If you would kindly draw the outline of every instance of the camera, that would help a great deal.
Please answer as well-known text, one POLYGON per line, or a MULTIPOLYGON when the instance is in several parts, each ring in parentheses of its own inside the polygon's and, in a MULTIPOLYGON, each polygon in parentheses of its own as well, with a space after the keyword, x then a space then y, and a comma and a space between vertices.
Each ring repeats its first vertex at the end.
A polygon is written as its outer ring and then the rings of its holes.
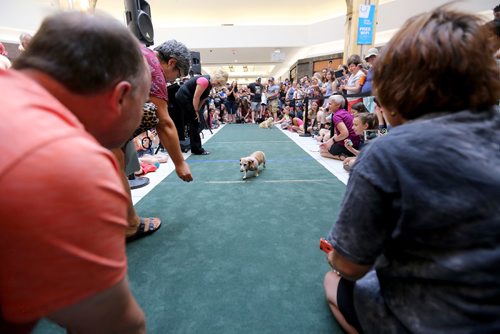
POLYGON ((320 238, 320 249, 324 252, 328 254, 329 253, 334 250, 332 246, 326 239, 322 238, 320 238))

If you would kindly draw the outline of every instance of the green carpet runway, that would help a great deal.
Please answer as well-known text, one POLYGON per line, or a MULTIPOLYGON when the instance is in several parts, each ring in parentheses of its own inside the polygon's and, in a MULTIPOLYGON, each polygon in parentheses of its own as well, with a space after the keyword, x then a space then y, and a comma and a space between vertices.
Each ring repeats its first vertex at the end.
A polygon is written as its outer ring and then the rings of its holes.
MULTIPOLYGON (((278 129, 261 129, 255 125, 234 124, 225 126, 203 146, 212 153, 207 156, 191 156, 188 161, 195 179, 192 183, 184 183, 173 172, 135 206, 141 216, 159 216, 163 223, 162 228, 152 236, 137 241, 127 246, 130 285, 147 318, 148 333, 343 333, 327 307, 322 286, 323 276, 329 268, 326 262, 324 253, 319 250, 319 238, 327 233, 336 216, 345 186, 278 129), (262 170, 259 176, 242 180, 242 174, 239 170, 239 158, 256 150, 264 151, 267 158, 267 168, 262 170)), ((54 326, 43 322, 34 333, 58 333, 54 326)))

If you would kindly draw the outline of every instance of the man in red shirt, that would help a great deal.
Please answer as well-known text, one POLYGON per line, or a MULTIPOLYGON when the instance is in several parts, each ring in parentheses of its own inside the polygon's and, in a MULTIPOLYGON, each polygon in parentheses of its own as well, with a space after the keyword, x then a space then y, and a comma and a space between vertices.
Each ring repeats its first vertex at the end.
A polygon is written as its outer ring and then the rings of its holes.
POLYGON ((0 144, 0 176, 2 187, 0 194, 0 258, 0 333, 29 333, 40 318, 46 317, 74 333, 145 333, 145 319, 128 286, 124 235, 127 224, 126 217, 128 198, 120 179, 116 162, 109 150, 123 144, 139 124, 143 104, 148 97, 151 77, 144 61, 137 41, 121 23, 107 16, 74 12, 54 15, 46 19, 26 50, 13 64, 14 70, 0 71, 0 87, 3 97, 0 102, 0 129, 3 139, 0 144))

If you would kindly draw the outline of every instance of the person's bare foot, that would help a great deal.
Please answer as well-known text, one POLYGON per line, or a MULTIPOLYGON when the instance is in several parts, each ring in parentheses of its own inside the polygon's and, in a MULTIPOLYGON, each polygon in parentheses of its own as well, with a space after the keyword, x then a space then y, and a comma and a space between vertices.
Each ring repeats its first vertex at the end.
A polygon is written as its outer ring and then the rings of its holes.
POLYGON ((139 218, 140 223, 139 224, 136 232, 130 236, 127 236, 126 239, 127 242, 133 241, 149 235, 150 235, 158 230, 161 226, 161 221, 158 217, 141 218, 143 217, 139 218))

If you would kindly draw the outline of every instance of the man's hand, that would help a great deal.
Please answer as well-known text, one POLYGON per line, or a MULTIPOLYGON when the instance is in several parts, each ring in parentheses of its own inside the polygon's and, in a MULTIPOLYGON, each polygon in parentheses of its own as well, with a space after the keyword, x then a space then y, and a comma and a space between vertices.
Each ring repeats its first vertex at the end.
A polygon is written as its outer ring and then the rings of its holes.
POLYGON ((193 178, 188 164, 183 160, 182 162, 177 165, 176 165, 175 169, 177 174, 179 178, 186 182, 189 182, 193 180, 193 178))

